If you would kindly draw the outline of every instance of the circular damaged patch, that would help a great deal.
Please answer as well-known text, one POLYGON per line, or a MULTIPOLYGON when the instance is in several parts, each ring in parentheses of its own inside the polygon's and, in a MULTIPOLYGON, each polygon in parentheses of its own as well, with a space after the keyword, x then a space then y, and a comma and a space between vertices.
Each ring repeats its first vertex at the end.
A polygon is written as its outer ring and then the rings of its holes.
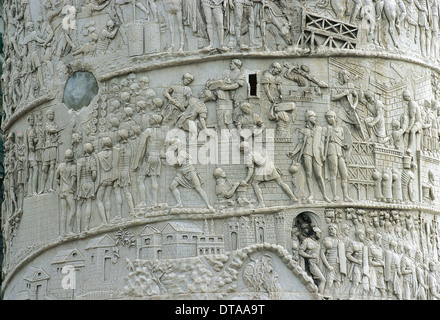
POLYGON ((73 74, 69 78, 65 87, 64 94, 63 103, 69 108, 74 110, 78 110, 84 107, 89 105, 93 99, 97 94, 99 89, 97 81, 93 74, 89 72, 85 71, 78 71, 73 74))

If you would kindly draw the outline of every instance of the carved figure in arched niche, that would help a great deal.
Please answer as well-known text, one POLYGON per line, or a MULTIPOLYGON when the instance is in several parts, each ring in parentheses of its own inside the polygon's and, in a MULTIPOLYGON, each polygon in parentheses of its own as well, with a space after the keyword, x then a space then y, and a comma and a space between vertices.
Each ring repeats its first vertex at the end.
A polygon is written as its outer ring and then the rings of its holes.
POLYGON ((299 260, 299 264, 306 272, 312 276, 319 288, 319 292, 323 294, 326 282, 326 279, 320 267, 320 255, 321 251, 320 247, 321 229, 317 226, 315 221, 306 213, 302 213, 295 218, 293 226, 294 228, 298 228, 299 232, 298 238, 300 242, 298 250, 299 260))
POLYGON ((299 248, 299 256, 304 259, 305 269, 312 277, 317 284, 320 293, 323 295, 326 283, 326 278, 323 273, 320 267, 320 252, 321 244, 320 246, 321 230, 317 227, 313 227, 313 233, 311 237, 308 237, 303 240, 299 248))

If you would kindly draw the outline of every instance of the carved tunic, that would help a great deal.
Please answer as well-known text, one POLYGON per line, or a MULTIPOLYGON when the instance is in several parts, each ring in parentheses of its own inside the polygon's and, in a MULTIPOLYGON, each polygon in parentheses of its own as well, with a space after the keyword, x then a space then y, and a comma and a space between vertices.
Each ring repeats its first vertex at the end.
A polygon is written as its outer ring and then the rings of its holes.
POLYGON ((253 150, 250 154, 246 155, 246 163, 249 168, 254 168, 254 175, 253 179, 256 181, 268 181, 279 178, 280 176, 275 166, 274 162, 270 160, 267 156, 253 150))
POLYGON ((61 198, 66 198, 68 194, 73 194, 75 185, 74 184, 76 180, 77 174, 77 167, 75 163, 71 162, 63 162, 58 166, 57 170, 56 175, 60 185, 59 194, 61 198))
POLYGON ((177 163, 178 167, 177 172, 175 179, 180 185, 186 188, 192 189, 193 188, 198 187, 203 184, 203 180, 201 176, 197 173, 193 165, 191 160, 191 156, 185 151, 181 150, 177 157, 177 163))
POLYGON ((384 272, 384 267, 383 252, 382 248, 374 244, 370 246, 369 256, 370 254, 370 265, 371 269, 370 278, 370 284, 372 288, 385 289, 384 272))
POLYGON ((59 132, 60 131, 58 126, 52 122, 53 123, 46 123, 44 127, 45 133, 45 141, 43 157, 44 161, 56 161, 58 154, 59 132))
POLYGON ((315 126, 311 127, 310 125, 306 125, 306 127, 299 130, 302 135, 300 139, 300 143, 302 143, 302 152, 301 156, 303 155, 307 155, 313 158, 316 163, 321 166, 324 164, 322 163, 323 157, 322 128, 321 126, 315 126))
POLYGON ((126 187, 131 184, 130 173, 131 166, 133 157, 133 151, 130 145, 127 141, 122 141, 119 145, 114 148, 113 155, 114 155, 113 162, 114 171, 112 171, 116 173, 115 185, 119 187, 126 187))
POLYGON ((279 87, 282 83, 282 78, 279 76, 275 76, 268 71, 264 71, 260 79, 260 84, 268 86, 270 95, 275 99, 277 97, 282 93, 279 91, 279 87))
POLYGON ((98 187, 102 184, 106 184, 111 182, 114 180, 112 163, 113 159, 113 154, 111 150, 104 150, 98 153, 97 153, 98 175, 97 187, 98 187))
POLYGON ((360 263, 352 263, 349 271, 348 276, 354 284, 358 284, 362 283, 366 274, 368 263, 368 252, 365 247, 361 242, 353 241, 350 246, 347 250, 351 254, 353 258, 357 259, 360 263))
POLYGON ((203 102, 195 98, 191 98, 188 106, 184 112, 179 116, 176 126, 183 129, 183 130, 190 131, 197 129, 196 122, 200 119, 206 119, 207 115, 207 108, 203 102))
POLYGON ((139 169, 139 175, 144 176, 159 176, 161 171, 161 160, 160 155, 164 148, 165 134, 160 127, 152 127, 154 128, 149 128, 142 133, 140 139, 140 147, 136 156, 134 167, 139 169))
POLYGON ((78 197, 85 199, 94 198, 95 194, 95 190, 93 174, 96 173, 97 168, 96 165, 96 160, 90 156, 85 157, 78 160, 77 168, 78 172, 78 197))
POLYGON ((31 167, 36 165, 36 153, 35 155, 36 148, 36 144, 38 140, 37 134, 34 128, 35 127, 31 127, 26 130, 27 145, 27 149, 28 153, 27 160, 29 164, 31 167))
POLYGON ((342 148, 345 144, 345 133, 342 127, 340 126, 332 127, 334 126, 329 126, 327 130, 327 139, 328 143, 326 151, 326 154, 332 156, 330 155, 335 155, 339 157, 343 157, 343 152, 342 148))

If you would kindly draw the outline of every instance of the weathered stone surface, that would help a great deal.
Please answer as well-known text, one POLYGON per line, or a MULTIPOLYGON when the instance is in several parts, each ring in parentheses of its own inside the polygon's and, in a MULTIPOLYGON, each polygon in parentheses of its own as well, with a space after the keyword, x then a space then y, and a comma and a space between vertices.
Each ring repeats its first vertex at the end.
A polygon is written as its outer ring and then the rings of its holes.
POLYGON ((44 1, 8 0, 4 1, 5 49, 2 83, 4 92, 5 192, 2 214, 4 250, 2 297, 9 299, 439 299, 439 199, 440 137, 438 24, 439 0, 324 1, 242 0, 44 1))

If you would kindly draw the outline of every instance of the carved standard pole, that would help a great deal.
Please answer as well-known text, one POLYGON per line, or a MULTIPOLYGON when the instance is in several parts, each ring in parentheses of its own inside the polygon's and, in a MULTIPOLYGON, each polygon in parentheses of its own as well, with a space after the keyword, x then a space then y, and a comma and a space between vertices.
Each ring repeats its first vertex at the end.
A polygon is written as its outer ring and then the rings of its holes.
POLYGON ((4 249, 2 296, 6 299, 198 299, 401 299, 438 299, 438 292, 440 173, 440 63, 438 50, 439 0, 413 1, 319 1, 229 0, 144 0, 37 1, 9 0, 3 1, 5 27, 2 128, 4 132, 5 172, 2 226, 4 249))

